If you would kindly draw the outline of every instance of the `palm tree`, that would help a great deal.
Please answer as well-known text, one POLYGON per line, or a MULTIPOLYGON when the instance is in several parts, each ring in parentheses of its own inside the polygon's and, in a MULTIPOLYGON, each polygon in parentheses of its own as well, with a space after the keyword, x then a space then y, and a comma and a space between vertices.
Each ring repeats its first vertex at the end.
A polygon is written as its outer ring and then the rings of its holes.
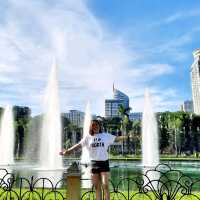
POLYGON ((129 113, 131 109, 131 107, 126 108, 122 105, 119 105, 118 111, 119 113, 122 117, 127 116, 129 119, 129 113))
POLYGON ((132 129, 130 133, 131 135, 132 140, 134 147, 134 151, 135 155, 137 155, 139 151, 140 148, 141 150, 141 121, 135 120, 137 121, 133 121, 132 125, 132 129))
POLYGON ((118 109, 118 111, 121 117, 121 123, 122 129, 125 134, 127 134, 127 128, 128 128, 130 124, 129 113, 131 109, 130 107, 126 108, 122 105, 120 105, 118 109))
MULTIPOLYGON (((122 105, 120 105, 118 109, 118 111, 121 117, 121 125, 122 135, 127 135, 127 131, 129 131, 128 128, 129 130, 131 125, 129 117, 129 112, 131 109, 130 107, 126 108, 122 105)), ((122 155, 124 152, 124 140, 122 143, 122 155)), ((127 141, 128 151, 129 149, 129 137, 127 141)))

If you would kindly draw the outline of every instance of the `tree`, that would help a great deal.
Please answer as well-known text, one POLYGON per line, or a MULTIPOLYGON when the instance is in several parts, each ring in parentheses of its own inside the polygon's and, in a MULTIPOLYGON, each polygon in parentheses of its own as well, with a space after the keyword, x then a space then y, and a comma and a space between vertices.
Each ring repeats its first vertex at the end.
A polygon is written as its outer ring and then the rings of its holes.
POLYGON ((106 118, 99 116, 97 116, 97 118, 101 123, 101 124, 103 131, 107 132, 105 131, 107 131, 111 133, 116 134, 119 132, 120 128, 120 126, 121 118, 119 117, 106 118))
POLYGON ((198 156, 198 152, 200 151, 200 116, 198 115, 192 114, 191 112, 190 117, 190 125, 192 136, 192 143, 191 145, 196 153, 196 156, 198 156))
POLYGON ((31 111, 29 107, 14 106, 13 109, 15 124, 15 155, 19 156, 17 157, 22 157, 24 153, 24 149, 27 142, 28 136, 28 134, 29 130, 28 130, 30 119, 31 111))
POLYGON ((169 138, 169 144, 172 144, 173 151, 176 155, 177 156, 181 154, 184 148, 185 140, 185 133, 184 120, 188 119, 187 118, 184 112, 169 112, 168 121, 168 127, 170 131, 169 138))
POLYGON ((138 152, 142 152, 140 151, 141 149, 141 121, 137 120, 136 120, 132 122, 132 130, 130 131, 131 139, 130 146, 133 143, 134 152, 136 155, 140 153, 138 152))
POLYGON ((122 105, 120 105, 118 109, 118 111, 121 117, 121 120, 122 130, 126 132, 124 133, 127 134, 127 131, 131 129, 131 125, 132 125, 129 118, 129 113, 131 109, 130 107, 126 108, 122 105))
POLYGON ((169 130, 168 124, 169 112, 165 112, 163 113, 158 113, 157 116, 159 134, 159 138, 160 150, 161 154, 169 149, 169 140, 170 128, 169 130))
MULTIPOLYGON (((119 114, 120 112, 121 120, 121 126, 122 134, 127 135, 127 133, 131 130, 131 126, 132 126, 131 122, 129 118, 129 112, 131 109, 130 107, 126 108, 122 105, 120 105, 118 109, 119 114)), ((127 141, 127 145, 128 149, 127 147, 128 152, 130 151, 129 146, 129 141, 130 141, 128 137, 127 141)), ((123 140, 122 146, 123 150, 122 148, 122 153, 124 153, 124 142, 123 140)))

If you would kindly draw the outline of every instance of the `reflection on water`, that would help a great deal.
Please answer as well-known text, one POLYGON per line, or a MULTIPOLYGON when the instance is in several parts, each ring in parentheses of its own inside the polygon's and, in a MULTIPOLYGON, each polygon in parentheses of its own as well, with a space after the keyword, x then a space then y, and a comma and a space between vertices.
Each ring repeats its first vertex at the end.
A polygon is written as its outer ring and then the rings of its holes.
MULTIPOLYGON (((142 168, 140 163, 138 162, 110 162, 110 179, 111 181, 115 186, 118 185, 118 189, 122 191, 128 190, 127 189, 128 187, 133 188, 137 187, 136 186, 133 182, 128 182, 127 178, 135 180, 138 175, 138 173, 142 173, 142 168)), ((110 189, 113 190, 112 185, 110 185, 110 189)), ((142 180, 142 177, 139 179, 142 180)))
POLYGON ((38 187, 52 188, 53 187, 59 188, 62 187, 64 180, 65 182, 64 177, 65 179, 63 171, 59 171, 55 170, 57 171, 38 171, 36 176, 35 176, 37 180, 37 181, 35 186, 38 187))
POLYGON ((48 188, 52 188, 56 186, 56 188, 58 188, 62 187, 63 183, 62 184, 63 180, 61 180, 63 177, 63 172, 61 171, 42 171, 32 170, 26 169, 28 170, 14 170, 13 173, 15 174, 16 180, 15 186, 18 187, 21 185, 23 185, 23 187, 29 187, 32 183, 34 187, 41 188, 43 187, 48 188))
MULTIPOLYGON (((127 189, 128 187, 128 181, 124 179, 128 177, 128 178, 133 180, 142 181, 142 177, 143 169, 141 163, 136 161, 128 161, 124 162, 112 162, 110 163, 111 171, 110 178, 115 185, 119 183, 119 189, 123 191, 127 189)), ((178 161, 177 162, 173 161, 169 161, 162 163, 164 164, 168 164, 172 170, 179 170, 181 173, 169 173, 171 177, 179 174, 180 177, 182 173, 187 176, 189 176, 193 180, 200 179, 200 161, 186 161, 182 162, 178 161)), ((137 188, 136 184, 132 182, 131 182, 129 186, 130 188, 135 189, 137 188)), ((193 189, 196 190, 200 190, 200 184, 196 184, 193 189)))
POLYGON ((81 187, 85 189, 91 188, 92 187, 91 176, 91 168, 90 166, 82 165, 81 166, 81 171, 82 175, 81 180, 81 187))
MULTIPOLYGON (((0 167, 3 170, 0 170, 0 179, 2 179, 6 182, 10 176, 11 178, 11 174, 15 176, 14 177, 16 181, 14 183, 15 187, 18 187, 22 185, 24 187, 28 187, 33 184, 33 187, 42 188, 42 187, 49 188, 58 188, 63 187, 64 184, 65 186, 65 176, 66 168, 62 168, 53 170, 47 170, 43 168, 39 168, 38 165, 31 163, 33 164, 22 163, 24 162, 19 162, 15 164, 17 165, 1 166, 0 167)), ((66 167, 68 166, 68 163, 66 163, 66 167)))
POLYGON ((1 187, 8 188, 9 186, 12 182, 13 178, 12 169, 11 170, 9 166, 6 168, 0 168, 0 173, 1 187), (3 183, 2 181, 3 179, 3 183))

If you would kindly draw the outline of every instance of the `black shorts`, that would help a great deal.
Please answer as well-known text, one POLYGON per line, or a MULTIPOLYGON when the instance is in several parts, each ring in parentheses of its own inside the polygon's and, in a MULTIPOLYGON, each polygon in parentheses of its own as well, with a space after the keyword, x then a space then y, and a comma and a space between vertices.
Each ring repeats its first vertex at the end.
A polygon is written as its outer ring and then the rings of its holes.
POLYGON ((109 166, 109 162, 108 160, 104 161, 96 161, 92 160, 91 163, 91 173, 95 174, 103 172, 109 172, 110 170, 109 166))

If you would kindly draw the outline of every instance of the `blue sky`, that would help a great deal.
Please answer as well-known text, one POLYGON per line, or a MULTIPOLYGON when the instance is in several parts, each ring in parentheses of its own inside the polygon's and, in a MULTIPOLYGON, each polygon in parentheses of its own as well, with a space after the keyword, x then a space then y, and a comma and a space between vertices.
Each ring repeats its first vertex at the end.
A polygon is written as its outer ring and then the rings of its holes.
POLYGON ((169 1, 148 0, 42 0, 2 0, 0 8, 0 105, 5 107, 5 104, 30 106, 34 114, 42 112, 41 104, 52 62, 52 58, 56 56, 59 72, 59 82, 61 107, 63 112, 73 109, 84 110, 88 101, 90 101, 92 112, 104 115, 104 100, 112 97, 112 85, 114 81, 116 87, 129 95, 132 111, 142 111, 144 91, 148 86, 153 97, 155 106, 157 111, 169 110, 174 111, 179 109, 180 105, 184 100, 191 99, 190 68, 193 61, 192 51, 200 46, 200 22, 200 4, 198 0, 169 1))

